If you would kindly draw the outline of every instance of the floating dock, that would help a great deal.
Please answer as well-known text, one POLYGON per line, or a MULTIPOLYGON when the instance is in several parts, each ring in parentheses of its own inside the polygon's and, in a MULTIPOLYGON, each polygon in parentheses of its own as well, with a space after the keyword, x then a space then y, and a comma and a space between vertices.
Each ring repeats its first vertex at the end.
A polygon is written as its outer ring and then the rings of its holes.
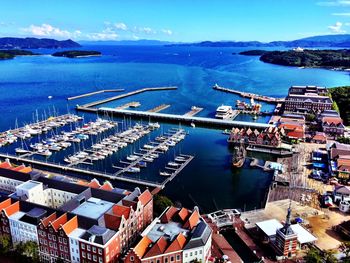
POLYGON ((85 97, 91 96, 102 93, 111 92, 120 92, 126 90, 124 89, 104 89, 106 90, 101 90, 93 92, 87 93, 86 93, 79 95, 71 97, 68 97, 67 100, 73 100, 85 97))
POLYGON ((165 109, 170 107, 172 105, 166 104, 162 104, 158 106, 149 110, 148 111, 148 112, 152 112, 156 113, 161 111, 165 109))
POLYGON ((212 89, 224 92, 236 94, 242 96, 240 97, 249 98, 254 98, 252 99, 271 103, 278 103, 283 102, 286 100, 283 98, 277 98, 261 95, 256 94, 252 93, 243 92, 238 90, 230 89, 218 86, 219 85, 214 85, 212 89))
POLYGON ((197 107, 193 107, 190 109, 192 110, 184 114, 184 116, 190 116, 190 117, 195 115, 202 111, 203 109, 204 108, 197 107))
POLYGON ((124 104, 120 106, 116 107, 116 109, 125 109, 130 107, 133 108, 139 107, 141 104, 140 102, 130 102, 125 104, 124 104))
MULTIPOLYGON (((145 92, 152 91, 174 90, 178 89, 177 88, 176 86, 171 86, 169 87, 160 87, 146 88, 135 90, 130 92, 104 99, 96 101, 82 105, 81 107, 88 108, 95 107, 95 106, 109 102, 131 96, 145 92)), ((79 106, 76 107, 79 108, 79 106)))
MULTIPOLYGON (((102 107, 97 110, 102 113, 109 113, 122 116, 135 117, 148 119, 151 118, 155 120, 165 121, 177 123, 182 123, 199 125, 221 127, 231 128, 234 127, 247 127, 259 129, 265 129, 271 127, 275 127, 275 124, 271 124, 250 122, 229 120, 224 120, 211 118, 191 116, 178 115, 174 114, 156 113, 144 111, 120 110, 115 109, 106 107, 102 107)), ((83 107, 76 108, 83 111, 86 109, 83 107)))
MULTIPOLYGON (((165 184, 169 182, 173 179, 194 159, 194 156, 182 154, 179 155, 186 158, 186 161, 184 163, 183 162, 179 168, 178 168, 173 169, 172 167, 173 173, 172 171, 171 176, 166 179, 163 183, 165 184)), ((168 169, 170 168, 165 168, 168 169)))

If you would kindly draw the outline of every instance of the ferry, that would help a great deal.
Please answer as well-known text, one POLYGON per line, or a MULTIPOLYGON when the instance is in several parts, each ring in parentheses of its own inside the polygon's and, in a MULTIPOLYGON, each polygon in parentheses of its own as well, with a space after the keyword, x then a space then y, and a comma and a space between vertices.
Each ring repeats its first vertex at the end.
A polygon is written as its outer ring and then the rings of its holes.
POLYGON ((233 111, 231 106, 222 105, 217 108, 215 117, 219 119, 228 119, 232 117, 233 111))

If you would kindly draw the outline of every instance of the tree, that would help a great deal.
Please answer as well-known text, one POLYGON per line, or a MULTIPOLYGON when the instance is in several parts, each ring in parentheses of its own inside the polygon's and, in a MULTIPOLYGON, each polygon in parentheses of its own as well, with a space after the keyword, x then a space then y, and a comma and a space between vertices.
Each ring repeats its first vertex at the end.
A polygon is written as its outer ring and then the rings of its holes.
POLYGON ((323 263, 323 257, 318 250, 317 250, 313 248, 311 248, 308 252, 306 256, 305 257, 306 263, 323 263))
POLYGON ((156 216, 158 216, 169 206, 173 206, 173 202, 167 197, 163 195, 155 195, 154 198, 154 212, 156 216))
POLYGON ((310 113, 306 115, 306 121, 311 122, 315 121, 316 120, 316 116, 317 115, 313 114, 310 113))
POLYGON ((324 257, 326 261, 326 263, 337 263, 338 261, 336 257, 335 258, 334 253, 332 250, 328 250, 324 252, 324 257))
POLYGON ((0 235, 0 254, 2 255, 6 254, 10 251, 11 247, 11 240, 9 236, 7 235, 0 235))

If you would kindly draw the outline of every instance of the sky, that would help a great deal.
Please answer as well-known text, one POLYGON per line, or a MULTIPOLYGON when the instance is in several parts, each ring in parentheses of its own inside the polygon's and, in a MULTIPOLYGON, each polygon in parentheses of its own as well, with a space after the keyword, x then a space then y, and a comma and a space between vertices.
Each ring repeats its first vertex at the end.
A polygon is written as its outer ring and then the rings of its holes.
POLYGON ((127 40, 150 39, 179 42, 195 42, 207 40, 216 41, 224 40, 241 41, 255 40, 265 42, 277 40, 292 40, 317 35, 350 33, 350 0, 204 0, 61 0, 57 1, 53 0, 0 0, 0 37, 31 37, 82 40, 127 40))

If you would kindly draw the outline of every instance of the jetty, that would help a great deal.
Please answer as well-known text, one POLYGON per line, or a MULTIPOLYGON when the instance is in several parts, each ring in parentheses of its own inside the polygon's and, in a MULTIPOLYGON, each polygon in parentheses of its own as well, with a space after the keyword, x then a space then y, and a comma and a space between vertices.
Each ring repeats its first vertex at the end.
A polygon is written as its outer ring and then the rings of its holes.
POLYGON ((151 187, 158 187, 162 189, 164 188, 165 184, 156 182, 149 181, 138 178, 133 178, 122 176, 116 176, 113 174, 104 173, 90 170, 73 167, 69 167, 65 165, 58 164, 46 161, 42 161, 20 157, 8 154, 4 154, 0 153, 0 158, 6 159, 10 159, 12 161, 16 163, 20 163, 37 166, 38 167, 44 167, 53 169, 58 170, 62 172, 71 172, 79 174, 84 175, 95 177, 102 178, 113 181, 115 180, 135 184, 151 187))
POLYGON ((152 112, 156 113, 161 111, 165 109, 170 107, 172 105, 166 104, 162 104, 158 106, 149 110, 148 111, 148 112, 152 112))
MULTIPOLYGON (((174 114, 158 113, 144 111, 122 110, 115 109, 106 107, 102 107, 97 110, 98 112, 112 114, 122 116, 143 118, 148 119, 150 118, 154 120, 165 121, 176 123, 185 123, 190 125, 192 123, 196 125, 210 126, 231 128, 234 127, 247 127, 259 129, 265 129, 271 127, 275 127, 275 124, 258 123, 252 122, 240 121, 236 121, 228 119, 223 120, 219 119, 191 116, 178 115, 174 114)), ((86 109, 80 106, 76 109, 84 111, 86 109)))
POLYGON ((101 90, 93 92, 85 93, 80 95, 69 97, 68 96, 67 100, 73 100, 85 97, 91 96, 102 93, 111 92, 120 92, 126 90, 124 89, 104 89, 106 90, 101 90))
POLYGON ((116 107, 116 109, 125 109, 130 107, 133 108, 139 107, 141 104, 140 102, 130 102, 125 104, 124 104, 120 106, 116 107))
POLYGON ((284 102, 285 99, 283 98, 276 98, 263 95, 255 94, 232 89, 221 87, 217 85, 214 85, 213 88, 215 90, 235 94, 245 98, 253 98, 254 100, 263 101, 269 103, 279 103, 284 102))
POLYGON ((203 110, 203 108, 199 107, 192 106, 191 111, 188 112, 183 115, 186 116, 193 116, 197 114, 203 110))
MULTIPOLYGON (((82 105, 81 107, 88 108, 94 107, 105 103, 117 100, 127 97, 131 96, 145 92, 152 91, 158 91, 171 90, 175 90, 178 88, 175 86, 172 86, 168 87, 162 87, 144 88, 136 90, 116 96, 96 101, 82 105)), ((79 106, 76 107, 79 108, 79 106)))
POLYGON ((165 184, 169 182, 173 179, 194 159, 194 156, 182 154, 178 155, 187 159, 186 160, 184 163, 182 163, 180 167, 176 168, 165 167, 167 168, 165 169, 172 170, 171 176, 167 178, 163 183, 165 183, 165 184))

